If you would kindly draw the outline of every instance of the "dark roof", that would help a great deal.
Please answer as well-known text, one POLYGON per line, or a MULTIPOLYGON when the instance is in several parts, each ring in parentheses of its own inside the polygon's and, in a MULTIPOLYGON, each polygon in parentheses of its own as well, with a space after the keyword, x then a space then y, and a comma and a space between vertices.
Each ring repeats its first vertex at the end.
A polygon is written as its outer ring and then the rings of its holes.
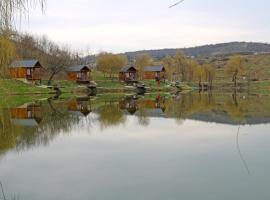
POLYGON ((90 69, 88 66, 84 65, 79 65, 77 66, 72 66, 67 68, 66 71, 71 72, 78 72, 84 69, 85 68, 87 68, 89 71, 90 69))
POLYGON ((38 60, 22 60, 20 61, 13 61, 11 65, 12 68, 22 68, 20 67, 27 68, 33 68, 38 64, 40 64, 38 60))
POLYGON ((146 66, 144 69, 144 71, 149 72, 159 72, 163 71, 164 67, 162 66, 146 66))
POLYGON ((136 70, 134 67, 130 66, 125 66, 127 67, 123 67, 120 71, 121 72, 127 72, 132 68, 136 70))

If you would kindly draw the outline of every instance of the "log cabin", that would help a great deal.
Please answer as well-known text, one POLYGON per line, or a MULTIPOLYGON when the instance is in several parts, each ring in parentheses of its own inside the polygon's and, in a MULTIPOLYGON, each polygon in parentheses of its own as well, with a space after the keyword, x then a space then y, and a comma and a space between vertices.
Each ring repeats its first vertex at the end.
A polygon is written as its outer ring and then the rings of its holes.
POLYGON ((90 82, 89 78, 89 74, 91 71, 89 67, 85 65, 80 65, 76 66, 68 67, 66 70, 68 78, 68 80, 73 81, 74 81, 79 84, 89 84, 90 82))
POLYGON ((166 72, 165 67, 161 66, 148 66, 144 68, 144 79, 147 80, 165 80, 165 74, 166 72))
POLYGON ((128 66, 126 67, 124 67, 120 70, 119 75, 119 79, 120 81, 129 82, 133 82, 137 80, 137 72, 136 68, 128 66))
POLYGON ((9 69, 10 74, 11 78, 20 80, 29 81, 41 81, 41 74, 43 67, 38 60, 22 60, 20 61, 13 61, 9 69))
POLYGON ((39 104, 26 104, 19 107, 13 108, 10 109, 11 120, 14 125, 28 127, 35 127, 39 125, 41 123, 42 119, 42 114, 41 105, 39 104))

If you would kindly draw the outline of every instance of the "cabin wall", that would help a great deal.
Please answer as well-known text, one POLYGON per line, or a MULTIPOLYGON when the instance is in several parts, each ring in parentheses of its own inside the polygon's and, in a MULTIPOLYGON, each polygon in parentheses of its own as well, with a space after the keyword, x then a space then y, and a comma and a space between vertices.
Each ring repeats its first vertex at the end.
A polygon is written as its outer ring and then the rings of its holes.
POLYGON ((11 78, 18 78, 16 79, 22 78, 26 78, 26 68, 11 68, 13 69, 9 69, 10 74, 11 78))
POLYGON ((75 72, 69 72, 67 73, 68 79, 68 80, 72 81, 76 81, 77 79, 77 73, 75 72))
POLYGON ((29 118, 28 117, 28 113, 27 108, 13 108, 10 110, 11 116, 12 118, 25 119, 29 118))
POLYGON ((13 108, 10 110, 11 116, 12 118, 25 119, 37 117, 35 118, 41 118, 42 114, 41 107, 39 106, 30 106, 28 107, 23 107, 13 108))
POLYGON ((34 67, 32 76, 33 80, 39 80, 41 77, 42 72, 41 68, 35 68, 34 67))
POLYGON ((131 75, 133 74, 135 78, 133 79, 136 80, 137 79, 137 75, 135 71, 131 71, 129 72, 120 72, 119 75, 119 80, 122 81, 127 81, 127 73, 129 76, 133 76, 131 75))
POLYGON ((78 111, 78 107, 77 102, 78 101, 74 100, 72 101, 71 101, 67 103, 68 109, 70 111, 78 111))
POLYGON ((77 81, 81 80, 83 81, 87 81, 89 80, 88 76, 89 78, 89 74, 87 74, 91 72, 85 71, 81 71, 83 72, 67 72, 67 74, 68 80, 73 81, 77 81), (81 73, 81 79, 76 76, 80 73, 81 73))
POLYGON ((9 70, 11 78, 18 79, 26 79, 28 78, 30 80, 40 80, 41 76, 41 70, 42 72, 41 68, 33 68, 32 71, 32 76, 27 77, 27 68, 13 68, 9 69, 9 70))
POLYGON ((156 74, 158 74, 158 76, 159 76, 161 80, 165 77, 165 72, 144 72, 144 79, 147 80, 155 80, 156 78, 156 74))

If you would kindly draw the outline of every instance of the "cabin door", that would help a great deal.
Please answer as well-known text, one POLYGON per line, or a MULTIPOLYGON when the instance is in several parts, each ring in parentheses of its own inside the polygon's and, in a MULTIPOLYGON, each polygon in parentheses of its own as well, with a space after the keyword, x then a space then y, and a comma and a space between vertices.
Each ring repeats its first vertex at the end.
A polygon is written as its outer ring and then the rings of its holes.
POLYGON ((135 73, 130 73, 130 78, 133 82, 135 79, 135 73))
POLYGON ((81 75, 81 79, 83 80, 87 80, 87 72, 82 72, 81 75))
POLYGON ((27 78, 33 77, 32 76, 32 69, 31 68, 27 68, 26 73, 27 78))

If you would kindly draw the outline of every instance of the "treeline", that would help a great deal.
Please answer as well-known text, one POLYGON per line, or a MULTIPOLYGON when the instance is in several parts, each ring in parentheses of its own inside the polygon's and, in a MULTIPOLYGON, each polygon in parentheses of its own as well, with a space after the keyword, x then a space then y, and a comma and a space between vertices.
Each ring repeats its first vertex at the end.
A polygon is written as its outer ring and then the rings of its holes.
POLYGON ((21 34, 14 31, 9 38, 0 33, 0 46, 1 50, 0 55, 0 64, 1 78, 6 78, 9 76, 8 69, 10 65, 13 60, 30 59, 36 59, 40 61, 44 67, 45 70, 44 73, 48 80, 48 84, 51 84, 52 79, 57 75, 64 71, 67 66, 81 64, 87 61, 81 58, 77 52, 71 50, 66 46, 61 46, 52 41, 45 36, 40 37, 27 34, 21 34))
POLYGON ((270 44, 265 43, 243 42, 231 42, 229 43, 224 43, 211 45, 207 45, 188 48, 170 49, 149 50, 130 52, 126 52, 125 55, 127 55, 129 59, 133 59, 138 55, 144 53, 148 54, 152 57, 156 59, 161 59, 167 55, 174 56, 177 52, 181 51, 182 52, 186 55, 190 57, 206 57, 218 55, 239 54, 248 54, 261 53, 270 52, 270 44))
POLYGON ((212 85, 215 75, 215 69, 216 68, 207 63, 201 64, 196 61, 196 60, 186 57, 183 53, 179 52, 174 56, 166 56, 165 58, 158 60, 153 59, 150 55, 146 54, 140 54, 136 56, 134 60, 128 60, 127 56, 123 54, 119 54, 103 53, 99 54, 96 59, 97 70, 103 72, 104 76, 109 75, 110 78, 118 74, 122 67, 127 65, 134 66, 138 72, 138 76, 139 80, 143 80, 144 67, 149 66, 163 65, 166 70, 166 78, 171 81, 192 82, 197 82, 200 86, 203 82, 207 82, 210 85, 212 85))

